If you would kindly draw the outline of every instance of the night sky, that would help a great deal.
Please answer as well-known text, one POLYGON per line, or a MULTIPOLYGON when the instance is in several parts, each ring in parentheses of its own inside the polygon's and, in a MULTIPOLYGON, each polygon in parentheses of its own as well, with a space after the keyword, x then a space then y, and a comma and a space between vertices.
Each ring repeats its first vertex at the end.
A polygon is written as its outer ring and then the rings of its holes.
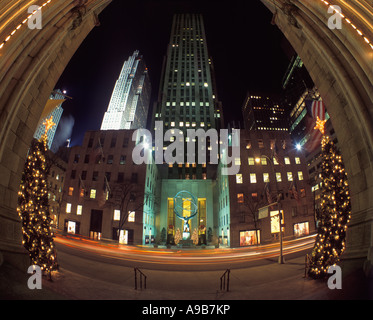
POLYGON ((84 134, 87 130, 99 130, 115 84, 125 60, 137 49, 142 54, 148 67, 152 86, 152 101, 150 107, 157 98, 163 59, 166 52, 171 30, 173 13, 199 13, 203 14, 209 51, 214 63, 219 99, 223 104, 224 118, 229 121, 241 119, 241 108, 248 91, 254 92, 273 93, 281 93, 281 81, 289 63, 289 58, 283 49, 285 39, 277 27, 271 24, 272 14, 259 0, 201 1, 180 1, 138 0, 134 1, 114 0, 99 16, 101 26, 94 28, 82 44, 69 63, 55 87, 64 90, 74 99, 64 103, 63 107, 65 111, 55 138, 64 141, 68 138, 72 138, 71 145, 81 145, 84 134))

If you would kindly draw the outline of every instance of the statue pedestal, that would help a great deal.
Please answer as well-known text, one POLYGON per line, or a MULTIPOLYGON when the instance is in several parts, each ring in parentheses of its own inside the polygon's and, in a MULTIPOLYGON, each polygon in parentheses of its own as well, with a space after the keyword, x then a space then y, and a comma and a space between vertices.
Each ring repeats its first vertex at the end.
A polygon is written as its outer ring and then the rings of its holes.
POLYGON ((183 232, 182 237, 183 240, 189 240, 190 238, 190 232, 183 232))
POLYGON ((179 243, 183 248, 188 247, 194 247, 193 241, 190 239, 186 240, 181 240, 179 243))

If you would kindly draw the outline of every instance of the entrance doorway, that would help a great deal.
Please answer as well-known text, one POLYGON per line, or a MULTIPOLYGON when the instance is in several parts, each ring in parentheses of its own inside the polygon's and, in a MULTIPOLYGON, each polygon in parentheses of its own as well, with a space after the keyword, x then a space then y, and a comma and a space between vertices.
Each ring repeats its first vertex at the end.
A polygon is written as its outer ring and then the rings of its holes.
POLYGON ((102 227, 102 221, 103 211, 101 210, 93 210, 92 208, 91 213, 90 232, 89 234, 90 238, 94 239, 95 240, 99 240, 101 239, 102 227))

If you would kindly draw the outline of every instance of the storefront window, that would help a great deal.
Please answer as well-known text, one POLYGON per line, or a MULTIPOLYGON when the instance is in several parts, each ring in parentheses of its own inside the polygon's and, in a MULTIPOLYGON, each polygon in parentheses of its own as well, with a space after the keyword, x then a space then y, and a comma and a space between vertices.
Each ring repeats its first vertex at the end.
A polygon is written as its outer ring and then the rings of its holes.
POLYGON ((241 231, 240 234, 240 246, 249 246, 253 245, 260 244, 260 230, 251 230, 247 231, 241 231))
POLYGON ((302 223, 298 223, 294 224, 294 234, 296 237, 300 237, 304 236, 309 235, 309 222, 304 222, 302 223))

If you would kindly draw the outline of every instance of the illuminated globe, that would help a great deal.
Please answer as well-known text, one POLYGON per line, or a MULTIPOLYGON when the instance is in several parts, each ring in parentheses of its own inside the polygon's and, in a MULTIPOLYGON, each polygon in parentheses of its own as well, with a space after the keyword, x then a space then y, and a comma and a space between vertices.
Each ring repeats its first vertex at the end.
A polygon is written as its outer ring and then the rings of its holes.
POLYGON ((197 201, 196 199, 190 192, 186 191, 179 191, 174 198, 174 211, 177 217, 187 222, 189 220, 196 216, 198 210, 197 201), (185 216, 183 214, 187 213, 185 216))

